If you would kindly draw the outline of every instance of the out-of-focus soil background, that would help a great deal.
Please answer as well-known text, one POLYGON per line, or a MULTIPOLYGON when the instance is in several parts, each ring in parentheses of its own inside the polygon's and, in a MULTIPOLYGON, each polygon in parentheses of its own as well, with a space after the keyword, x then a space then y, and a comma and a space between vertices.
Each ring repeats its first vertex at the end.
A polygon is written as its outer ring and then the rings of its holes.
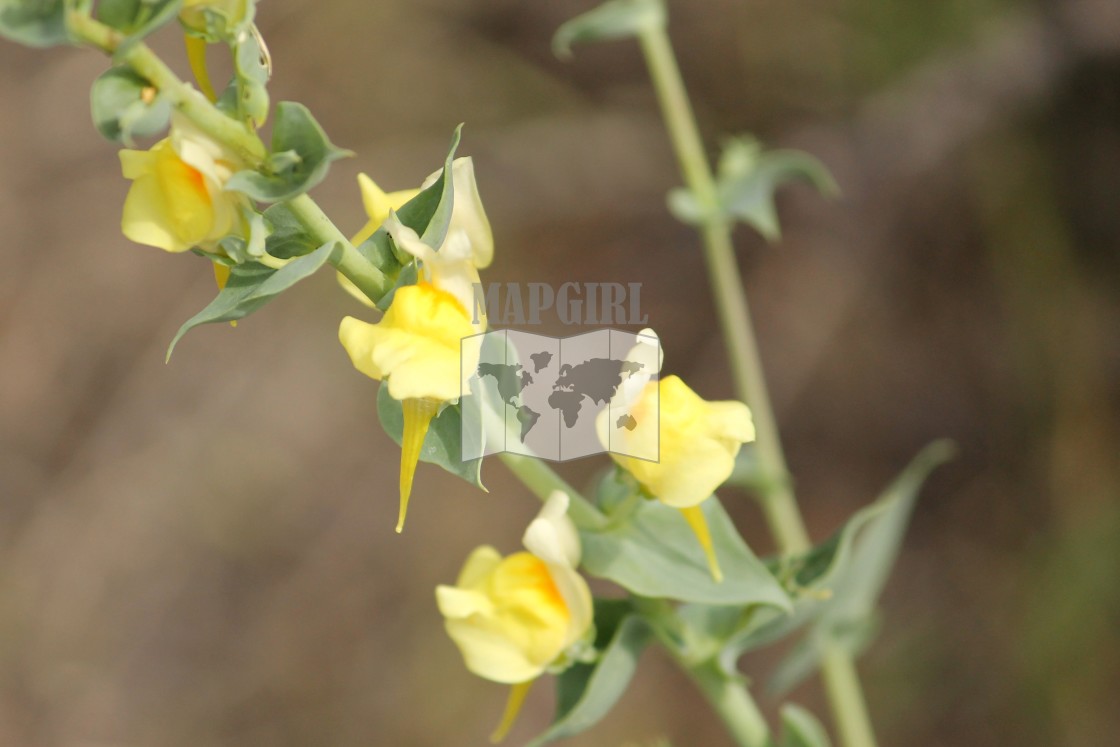
MULTIPOLYGON (((792 467, 813 535, 821 539, 878 492, 924 443, 945 435, 960 443, 960 457, 930 480, 883 607, 883 634, 860 665, 884 745, 1106 747, 1120 735, 1120 72, 1120 5, 1113 0, 847 0, 671 1, 672 33, 708 142, 743 131, 818 155, 835 173, 845 196, 831 203, 799 185, 781 193, 785 240, 772 247, 744 228, 737 243, 792 467)), ((178 326, 214 295, 206 261, 128 244, 117 227, 126 186, 113 148, 89 124, 87 88, 107 62, 89 50, 32 51, 4 41, 0 50, 0 746, 481 745, 496 721, 505 689, 473 679, 442 632, 432 587, 453 579, 468 551, 484 541, 513 552, 536 502, 496 464, 486 466, 487 495, 422 466, 405 535, 393 534, 397 451, 375 422, 375 385, 353 370, 335 338, 340 316, 360 313, 325 271, 233 329, 220 324, 192 332, 165 366, 164 348, 178 326)), ((663 196, 680 180, 634 43, 580 48, 571 64, 551 57, 550 33, 593 2, 268 0, 258 18, 275 60, 274 98, 305 101, 337 143, 356 151, 314 194, 347 231, 363 223, 354 176, 363 169, 390 190, 415 185, 440 163, 453 126, 466 121, 463 152, 473 155, 499 247, 489 281, 635 281, 667 352, 667 371, 684 375, 709 399, 733 394, 694 233, 667 216, 663 196)), ((644 657, 636 684, 605 722, 570 745, 648 744, 661 735, 682 746, 729 744, 685 679, 653 650, 644 657)), ((749 495, 728 492, 724 499, 759 554, 772 549, 749 495)), ((537 689, 510 741, 523 742, 550 719, 550 688, 537 689)), ((747 657, 744 669, 762 683, 775 659, 747 657)), ((183 71, 179 40, 169 29, 158 44, 183 71)), ((564 468, 577 483, 602 464, 591 459, 564 468)), ((821 709, 819 686, 806 684, 793 699, 821 709)))

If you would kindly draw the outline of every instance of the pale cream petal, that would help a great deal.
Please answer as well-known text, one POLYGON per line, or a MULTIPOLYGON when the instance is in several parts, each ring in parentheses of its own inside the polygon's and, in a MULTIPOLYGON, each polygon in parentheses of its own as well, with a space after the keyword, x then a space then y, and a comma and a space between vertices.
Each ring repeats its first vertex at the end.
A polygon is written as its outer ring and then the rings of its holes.
POLYGON ((469 239, 473 254, 473 264, 480 269, 489 266, 493 258, 494 244, 491 227, 480 197, 476 181, 472 157, 462 157, 454 160, 452 170, 455 198, 450 227, 464 231, 469 239))
POLYGON ((384 223, 387 231, 399 248, 416 258, 426 263, 437 262, 436 251, 420 239, 419 235, 412 229, 400 222, 394 212, 390 212, 384 223))
POLYGON ((465 618, 475 614, 489 614, 493 612, 493 604, 485 594, 476 591, 443 585, 439 585, 436 590, 437 605, 444 618, 453 619, 465 618))
POLYGON ((574 567, 578 566, 581 553, 580 540, 575 526, 567 515, 570 499, 568 495, 562 491, 557 490, 552 493, 536 518, 530 523, 523 536, 522 542, 526 549, 546 562, 574 567))
POLYGON ((472 587, 482 582, 484 578, 494 571, 501 561, 501 556, 496 549, 490 546, 480 546, 474 550, 468 558, 461 571, 457 580, 457 585, 461 587, 472 587))
POLYGON ((467 667, 472 673, 495 682, 511 684, 533 679, 544 671, 544 665, 535 663, 509 638, 496 631, 473 625, 467 620, 449 620, 444 624, 448 634, 460 649, 467 667))
POLYGON ((751 412, 745 403, 734 401, 717 401, 708 403, 709 411, 709 428, 720 437, 741 443, 752 442, 755 438, 755 430, 751 412))

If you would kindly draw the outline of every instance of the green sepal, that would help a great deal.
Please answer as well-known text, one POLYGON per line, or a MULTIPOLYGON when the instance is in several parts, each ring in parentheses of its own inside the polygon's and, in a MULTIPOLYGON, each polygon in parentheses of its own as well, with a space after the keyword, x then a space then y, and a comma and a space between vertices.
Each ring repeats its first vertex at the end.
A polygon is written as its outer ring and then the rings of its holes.
POLYGON ((809 182, 827 197, 839 194, 839 188, 827 169, 815 158, 803 152, 792 150, 778 150, 764 151, 757 140, 749 136, 742 136, 726 142, 717 168, 717 205, 703 205, 690 190, 683 188, 672 190, 668 197, 668 206, 673 215, 683 222, 691 224, 705 223, 715 213, 751 226, 769 241, 776 241, 782 235, 773 196, 779 187, 791 181, 799 180, 809 182))
MULTIPOLYGON (((421 450, 420 461, 437 465, 477 487, 486 490, 481 480, 482 458, 463 461, 461 440, 462 426, 461 409, 458 404, 448 404, 432 419, 421 450)), ((399 446, 402 442, 403 424, 403 414, 401 402, 389 396, 388 386, 383 383, 379 387, 377 402, 378 417, 384 430, 399 446)))
POLYGON ((584 530, 580 532, 583 549, 583 566, 590 574, 608 579, 641 596, 710 604, 742 605, 751 604, 769 605, 785 610, 791 609, 791 600, 781 585, 744 542, 718 500, 713 496, 701 504, 725 579, 721 583, 713 580, 701 546, 680 511, 653 500, 628 501, 625 518, 616 522, 610 517, 602 530, 584 530))
POLYGON ((157 134, 168 125, 171 107, 167 101, 157 93, 148 81, 127 67, 113 67, 97 78, 91 88, 91 112, 94 124, 99 133, 110 141, 122 143, 131 147, 133 143, 133 137, 148 137, 157 134), (151 102, 145 102, 143 97, 146 90, 153 96, 151 102))
POLYGON ((800 706, 792 703, 788 703, 782 706, 780 713, 782 725, 782 733, 779 747, 831 747, 831 742, 826 731, 814 714, 800 706))
POLYGON ((531 741, 526 747, 537 747, 553 740, 570 737, 591 727, 606 715, 626 690, 635 671, 639 655, 651 638, 651 629, 643 619, 632 613, 629 603, 623 600, 605 600, 595 599, 596 648, 599 652, 598 660, 590 664, 575 664, 559 675, 556 682, 557 708, 553 723, 546 731, 531 741))
POLYGON ((0 35, 16 42, 35 47, 46 47, 70 42, 66 22, 67 3, 62 0, 0 0, 0 35))
POLYGON ((352 155, 349 151, 339 149, 331 144, 325 133, 304 105, 293 102, 281 102, 277 105, 270 156, 259 171, 242 171, 233 175, 226 184, 226 189, 240 191, 261 202, 277 202, 291 199, 310 190, 326 176, 332 161, 352 155))
POLYGON ((227 283, 214 300, 201 311, 183 324, 169 345, 166 357, 168 361, 178 341, 190 330, 200 325, 237 320, 249 315, 281 293, 315 272, 330 260, 333 253, 342 251, 336 242, 329 242, 311 253, 294 260, 278 270, 253 262, 233 266, 227 283))
POLYGON ((644 31, 666 28, 667 22, 664 0, 609 0, 601 5, 562 24, 553 37, 552 48, 555 55, 562 58, 570 57, 572 44, 632 37, 640 35, 644 31))
POLYGON ((117 47, 115 54, 117 57, 132 44, 142 39, 173 20, 177 15, 182 5, 182 0, 99 0, 97 7, 97 16, 98 20, 123 32, 128 38, 117 47))

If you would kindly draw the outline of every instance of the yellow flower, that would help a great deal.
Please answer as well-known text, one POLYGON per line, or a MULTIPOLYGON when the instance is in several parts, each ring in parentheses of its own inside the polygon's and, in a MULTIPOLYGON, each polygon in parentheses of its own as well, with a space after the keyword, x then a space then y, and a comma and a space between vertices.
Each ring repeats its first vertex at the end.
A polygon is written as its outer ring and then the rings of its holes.
POLYGON ((556 490, 522 538, 528 552, 519 552, 503 558, 492 546, 478 547, 469 557, 454 586, 439 585, 435 594, 448 633, 462 653, 467 668, 477 675, 496 682, 514 685, 508 708, 494 740, 500 739, 511 724, 530 682, 589 639, 593 620, 591 594, 584 579, 574 570, 580 555, 578 536, 566 514, 569 498, 565 493, 556 490))
MULTIPOLYGON (((659 453, 659 460, 655 462, 611 452, 614 461, 633 476, 650 495, 669 506, 680 509, 698 537, 708 556, 713 575, 717 580, 721 577, 700 505, 730 476, 741 445, 754 439, 754 428, 750 412, 745 404, 735 401, 710 402, 701 398, 677 376, 669 376, 648 384, 628 407, 636 425, 632 430, 616 429, 610 435, 616 450, 633 453, 659 453)), ((597 420, 597 428, 601 439, 607 444, 610 410, 604 410, 597 420)))
MULTIPOLYGON (((437 249, 423 244, 415 232, 394 220, 387 227, 399 247, 430 266, 437 257, 454 254, 455 276, 469 278, 469 282, 478 282, 477 269, 489 266, 493 255, 493 239, 490 225, 479 195, 471 157, 461 157, 452 162, 452 178, 454 189, 454 202, 447 235, 442 246, 437 249), (473 277, 459 270, 468 261, 473 277)), ((359 174, 359 184, 368 222, 351 240, 356 245, 365 241, 403 205, 434 183, 442 174, 442 169, 430 175, 419 188, 386 193, 365 174, 359 174)), ((454 293, 469 310, 472 300, 470 287, 466 296, 456 288, 456 282, 445 283, 452 273, 446 271, 433 275, 429 267, 425 278, 440 288, 454 293)), ((373 303, 340 273, 337 278, 345 290, 367 306, 373 307, 373 303)))
POLYGON ((197 246, 211 251, 224 236, 243 231, 239 210, 249 204, 244 194, 223 191, 224 184, 239 167, 234 157, 224 151, 222 147, 194 128, 187 120, 173 116, 170 137, 155 144, 149 151, 121 150, 120 155, 123 176, 134 181, 126 197, 122 218, 122 231, 132 241, 173 252, 182 252, 197 246))
MULTIPOLYGON (((372 324, 350 317, 343 318, 338 336, 357 370, 376 380, 382 380, 393 398, 402 401, 404 420, 401 461, 399 532, 403 529, 415 469, 430 421, 444 404, 459 398, 461 391, 461 339, 476 333, 467 312, 456 298, 430 284, 422 283, 398 289, 389 308, 378 323, 372 324)), ((465 370, 473 370, 469 361, 465 370)))

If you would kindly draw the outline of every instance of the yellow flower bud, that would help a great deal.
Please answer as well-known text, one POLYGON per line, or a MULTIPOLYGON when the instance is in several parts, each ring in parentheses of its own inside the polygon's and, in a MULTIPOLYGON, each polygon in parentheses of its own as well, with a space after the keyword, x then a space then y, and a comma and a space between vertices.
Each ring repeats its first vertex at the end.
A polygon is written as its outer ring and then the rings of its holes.
POLYGON ((378 323, 372 324, 348 316, 340 323, 339 338, 357 369, 371 378, 384 381, 390 396, 402 402, 404 421, 401 458, 399 532, 403 530, 415 469, 430 422, 444 403, 458 399, 461 392, 461 370, 472 370, 478 361, 465 362, 461 368, 461 339, 476 333, 466 311, 456 298, 428 283, 399 288, 389 308, 378 323))
MULTIPOLYGON (((566 651, 589 635, 593 618, 591 595, 586 583, 563 554, 545 559, 534 553, 539 548, 527 532, 528 552, 519 552, 503 558, 493 547, 478 547, 469 557, 454 586, 439 585, 435 593, 448 633, 461 651, 468 669, 479 676, 500 683, 524 683, 537 677, 564 655, 566 651)), ((577 536, 565 514, 569 497, 557 491, 550 500, 540 518, 566 537, 577 536)), ((535 522, 537 536, 548 531, 535 522)), ((575 558, 578 562, 578 539, 575 558)))
POLYGON ((134 182, 125 199, 122 218, 122 231, 132 241, 173 252, 182 252, 197 246, 210 250, 225 236, 242 231, 240 210, 249 205, 246 196, 223 190, 224 184, 239 166, 233 157, 183 119, 173 115, 171 135, 146 151, 122 150, 120 154, 123 175, 134 182))

